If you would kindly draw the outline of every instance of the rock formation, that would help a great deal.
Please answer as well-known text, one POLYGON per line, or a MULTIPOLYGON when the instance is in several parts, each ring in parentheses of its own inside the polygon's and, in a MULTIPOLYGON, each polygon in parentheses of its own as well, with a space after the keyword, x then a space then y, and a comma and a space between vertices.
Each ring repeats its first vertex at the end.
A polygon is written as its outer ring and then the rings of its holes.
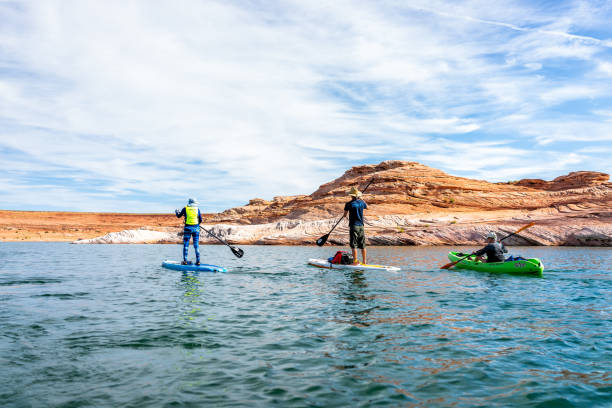
MULTIPOLYGON (((285 197, 279 196, 270 201, 257 198, 250 200, 247 205, 230 209, 206 218, 206 228, 235 244, 310 244, 328 231, 342 213, 344 204, 348 199, 346 192, 353 185, 362 189, 372 180, 364 197, 369 207, 366 214, 366 233, 369 244, 388 245, 435 245, 480 244, 486 231, 512 232, 529 221, 536 221, 536 226, 508 240, 507 244, 522 245, 557 245, 610 246, 612 242, 612 185, 607 174, 587 171, 574 172, 550 181, 527 179, 516 182, 494 183, 453 176, 416 162, 386 161, 379 164, 353 167, 338 178, 321 186, 313 194, 285 197)), ((347 243, 347 226, 344 220, 327 242, 343 245, 347 243)), ((181 228, 166 231, 160 242, 181 242, 181 228)), ((115 242, 108 236, 78 242, 82 243, 115 242)), ((214 239, 202 234, 202 241, 216 244, 214 239)))
POLYGON ((370 207, 368 216, 424 214, 441 214, 509 210, 533 210, 549 208, 559 210, 570 205, 580 205, 590 207, 604 207, 611 202, 611 187, 608 174, 592 172, 578 172, 557 178, 551 182, 540 180, 524 180, 514 183, 491 183, 484 181, 452 176, 440 171, 415 162, 386 161, 376 165, 368 165, 353 167, 340 177, 321 186, 313 194, 288 197, 275 197, 272 202, 259 199, 252 200, 245 206, 230 209, 211 217, 210 222, 221 223, 258 224, 286 219, 313 220, 336 216, 341 213, 347 198, 346 191, 352 186, 364 186, 373 179, 365 197, 370 207))

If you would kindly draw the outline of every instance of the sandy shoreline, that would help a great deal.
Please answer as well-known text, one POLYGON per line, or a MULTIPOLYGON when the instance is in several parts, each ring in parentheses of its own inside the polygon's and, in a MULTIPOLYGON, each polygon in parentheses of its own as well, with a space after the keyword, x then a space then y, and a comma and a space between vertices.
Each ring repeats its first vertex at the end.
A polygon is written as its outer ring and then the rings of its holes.
POLYGON ((117 213, 92 213, 70 212, 40 211, 20 211, 0 210, 0 241, 7 242, 33 241, 44 242, 71 242, 76 240, 93 238, 113 232, 144 227, 160 229, 170 228, 180 226, 180 221, 172 214, 139 214, 117 213))

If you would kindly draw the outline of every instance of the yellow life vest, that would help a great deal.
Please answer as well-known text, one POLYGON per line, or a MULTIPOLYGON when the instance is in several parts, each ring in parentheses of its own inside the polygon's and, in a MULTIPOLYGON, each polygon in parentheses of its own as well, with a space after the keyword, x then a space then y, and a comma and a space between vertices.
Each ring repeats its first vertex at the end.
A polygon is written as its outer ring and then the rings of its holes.
POLYGON ((185 224, 188 225, 198 225, 198 207, 185 206, 186 213, 185 224))

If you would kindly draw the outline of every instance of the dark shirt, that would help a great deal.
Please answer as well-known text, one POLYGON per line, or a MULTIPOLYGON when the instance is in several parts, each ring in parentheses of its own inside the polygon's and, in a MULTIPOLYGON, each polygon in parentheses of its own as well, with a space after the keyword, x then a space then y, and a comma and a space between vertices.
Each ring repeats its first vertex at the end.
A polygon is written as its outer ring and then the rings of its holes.
POLYGON ((486 254, 487 258, 487 263, 496 262, 504 262, 505 259, 503 254, 509 251, 504 247, 502 243, 498 242, 488 244, 483 248, 473 253, 478 256, 483 256, 481 255, 486 254))
POLYGON ((345 204, 344 210, 349 212, 349 226, 364 226, 363 215, 363 210, 367 208, 367 204, 363 200, 359 199, 354 199, 349 202, 345 204))
MULTIPOLYGON (((178 213, 176 214, 177 218, 185 217, 185 221, 186 219, 186 209, 184 206, 180 213, 178 213)), ((202 219, 201 214, 199 208, 198 209, 198 223, 202 223, 202 219)))

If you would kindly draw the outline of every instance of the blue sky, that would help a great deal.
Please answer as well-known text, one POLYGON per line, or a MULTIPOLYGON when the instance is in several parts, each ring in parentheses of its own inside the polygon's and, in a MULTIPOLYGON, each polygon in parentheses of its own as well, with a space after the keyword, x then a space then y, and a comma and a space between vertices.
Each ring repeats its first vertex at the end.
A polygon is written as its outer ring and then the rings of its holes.
POLYGON ((612 171, 612 2, 608 1, 306 1, 27 1, 0 1, 0 209, 153 212, 171 212, 192 196, 201 200, 203 211, 218 211, 247 202, 250 198, 311 193, 321 184, 339 176, 351 166, 393 159, 417 161, 452 174, 493 181, 539 178, 550 179, 576 170, 612 171))

